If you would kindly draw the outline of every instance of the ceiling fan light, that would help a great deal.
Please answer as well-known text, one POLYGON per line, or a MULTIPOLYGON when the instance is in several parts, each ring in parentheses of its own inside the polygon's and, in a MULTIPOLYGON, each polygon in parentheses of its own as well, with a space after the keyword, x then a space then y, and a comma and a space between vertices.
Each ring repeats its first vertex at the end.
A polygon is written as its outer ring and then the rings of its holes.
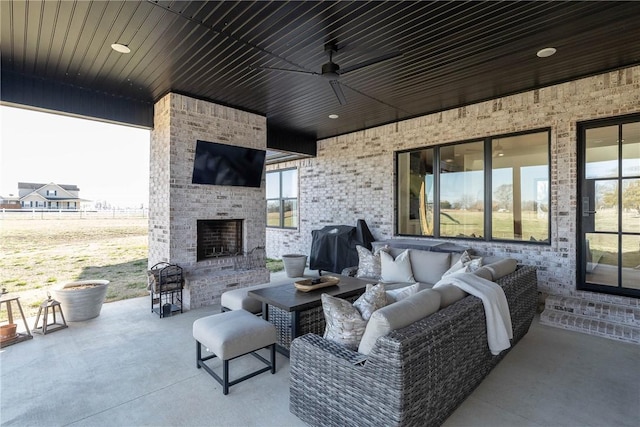
POLYGON ((552 47, 548 47, 539 50, 536 55, 541 58, 544 58, 549 57, 555 54, 557 50, 555 50, 557 49, 552 47))
POLYGON ((336 64, 332 62, 329 62, 322 65, 322 76, 330 80, 335 80, 339 78, 339 71, 340 67, 336 64))
POLYGON ((119 43, 113 43, 112 45, 111 43, 111 48, 115 51, 120 53, 127 54, 131 52, 131 50, 127 45, 119 43))

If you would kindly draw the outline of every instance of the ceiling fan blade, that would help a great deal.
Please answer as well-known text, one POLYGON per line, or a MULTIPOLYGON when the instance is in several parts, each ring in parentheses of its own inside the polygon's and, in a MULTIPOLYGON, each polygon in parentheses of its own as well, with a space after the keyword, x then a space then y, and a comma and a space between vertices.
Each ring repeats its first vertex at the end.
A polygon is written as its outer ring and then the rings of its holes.
POLYGON ((401 52, 391 52, 355 65, 344 67, 340 69, 340 75, 341 75, 381 62, 398 57, 404 54, 401 52))
POLYGON ((305 74, 310 75, 320 75, 319 73, 310 71, 300 70, 288 69, 275 67, 259 66, 250 66, 252 67, 248 67, 252 70, 263 70, 274 71, 289 72, 305 74))
POLYGON ((340 82, 337 80, 331 80, 329 82, 337 98, 341 105, 346 105, 347 101, 345 96, 340 85, 340 82))

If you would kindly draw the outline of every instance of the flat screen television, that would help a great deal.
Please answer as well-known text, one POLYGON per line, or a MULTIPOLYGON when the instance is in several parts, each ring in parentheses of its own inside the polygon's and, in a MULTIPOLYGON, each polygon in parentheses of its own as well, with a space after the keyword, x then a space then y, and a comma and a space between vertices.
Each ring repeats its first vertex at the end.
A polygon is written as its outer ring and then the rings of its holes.
POLYGON ((266 151, 250 148, 197 140, 192 179, 192 183, 197 184, 222 185, 252 187, 260 187, 265 160, 266 151))

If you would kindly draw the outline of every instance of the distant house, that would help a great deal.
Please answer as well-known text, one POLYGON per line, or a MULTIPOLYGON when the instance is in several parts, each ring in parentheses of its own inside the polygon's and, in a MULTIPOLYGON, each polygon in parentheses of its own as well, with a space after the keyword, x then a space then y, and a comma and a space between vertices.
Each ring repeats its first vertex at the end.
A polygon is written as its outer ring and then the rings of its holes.
POLYGON ((21 204, 19 198, 12 195, 7 196, 0 196, 0 209, 21 209, 21 204))
POLYGON ((70 209, 72 210, 80 208, 80 202, 87 201, 79 197, 79 188, 75 185, 64 185, 52 183, 47 184, 18 182, 18 194, 22 208, 29 209, 70 209))

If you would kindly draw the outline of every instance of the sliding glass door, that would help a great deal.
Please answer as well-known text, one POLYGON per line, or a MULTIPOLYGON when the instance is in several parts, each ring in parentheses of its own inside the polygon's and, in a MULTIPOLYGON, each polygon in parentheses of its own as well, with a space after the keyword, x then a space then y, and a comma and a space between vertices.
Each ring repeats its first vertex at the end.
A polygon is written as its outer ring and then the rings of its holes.
POLYGON ((636 116, 579 125, 579 195, 578 218, 579 229, 577 246, 579 251, 578 289, 588 290, 623 295, 640 296, 640 117, 636 116))

